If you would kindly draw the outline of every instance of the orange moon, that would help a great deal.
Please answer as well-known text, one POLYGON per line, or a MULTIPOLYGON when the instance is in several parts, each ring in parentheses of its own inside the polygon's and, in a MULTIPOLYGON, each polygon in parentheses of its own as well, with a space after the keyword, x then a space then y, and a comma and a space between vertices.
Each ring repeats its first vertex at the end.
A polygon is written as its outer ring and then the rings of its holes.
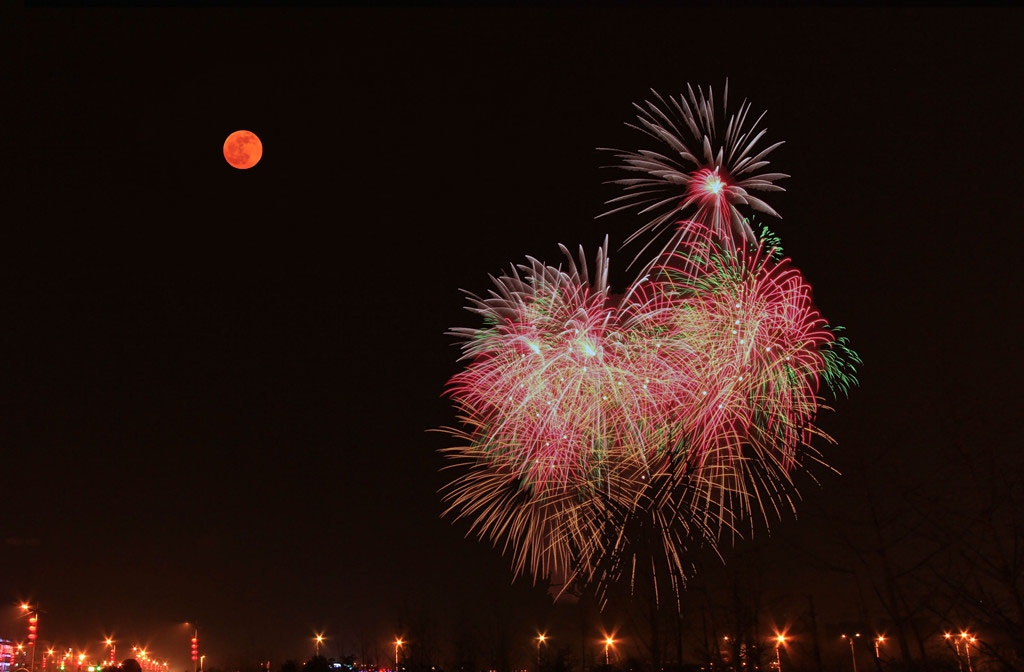
POLYGON ((262 157, 262 143, 256 134, 245 130, 239 130, 230 134, 225 141, 223 147, 223 153, 226 161, 232 166, 238 169, 247 169, 256 165, 262 157))

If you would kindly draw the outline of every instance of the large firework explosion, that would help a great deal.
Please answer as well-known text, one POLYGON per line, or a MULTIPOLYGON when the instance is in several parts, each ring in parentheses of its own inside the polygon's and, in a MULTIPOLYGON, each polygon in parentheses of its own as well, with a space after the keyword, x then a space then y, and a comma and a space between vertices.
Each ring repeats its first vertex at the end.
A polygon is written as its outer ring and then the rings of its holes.
POLYGON ((470 310, 482 320, 483 326, 451 330, 463 341, 464 368, 451 379, 448 391, 458 412, 460 427, 448 430, 458 441, 445 451, 459 471, 445 492, 449 515, 470 520, 471 529, 512 555, 514 571, 592 586, 600 593, 641 569, 667 573, 677 594, 687 574, 687 547, 695 543, 714 545, 724 534, 751 533, 757 516, 768 520, 793 507, 792 472, 818 457, 810 438, 829 438, 814 426, 822 383, 835 395, 853 386, 858 358, 813 307, 810 287, 764 227, 757 235, 735 206, 744 204, 775 212, 744 190, 768 186, 781 174, 757 174, 771 148, 749 155, 760 136, 746 127, 747 103, 730 119, 717 155, 711 148, 714 135, 713 100, 690 89, 691 108, 683 98, 669 99, 695 136, 704 128, 705 163, 686 150, 669 115, 650 104, 640 118, 646 130, 696 165, 690 172, 652 152, 621 153, 626 170, 645 174, 625 180, 627 199, 646 190, 676 191, 674 196, 658 196, 646 210, 667 205, 667 211, 641 226, 636 235, 658 230, 677 217, 671 241, 645 265, 645 273, 617 295, 608 286, 607 239, 590 274, 581 248, 577 262, 563 246, 564 266, 553 267, 531 258, 498 278, 486 298, 470 294, 470 310))

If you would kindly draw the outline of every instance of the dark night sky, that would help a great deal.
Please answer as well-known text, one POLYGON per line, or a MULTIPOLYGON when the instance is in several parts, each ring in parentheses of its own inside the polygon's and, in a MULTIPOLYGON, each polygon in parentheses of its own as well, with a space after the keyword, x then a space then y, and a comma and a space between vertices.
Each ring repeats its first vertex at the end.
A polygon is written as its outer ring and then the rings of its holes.
MULTIPOLYGON (((125 639, 166 636, 177 622, 199 618, 211 657, 226 659, 260 649, 280 657, 304 653, 309 632, 324 626, 343 640, 357 625, 389 637, 400 614, 435 610, 471 614, 483 608, 544 619, 546 593, 510 579, 505 559, 439 517, 443 435, 426 431, 454 421, 441 392, 458 355, 446 328, 472 322, 458 289, 485 290, 490 274, 529 254, 555 261, 558 242, 593 250, 607 232, 616 248, 633 229, 629 218, 593 221, 607 197, 597 146, 635 146, 640 140, 622 125, 650 87, 673 94, 689 83, 722 85, 766 110, 770 139, 786 139, 772 165, 793 176, 770 201, 785 218, 775 226, 831 322, 845 325, 866 363, 860 388, 821 422, 840 443, 825 453, 841 470, 852 453, 882 450, 910 473, 926 469, 950 434, 942 420, 955 410, 971 444, 1018 451, 1021 198, 1024 188, 1019 12, 946 10, 431 10, 337 8, 332 10, 23 10, 4 38, 3 262, 1 295, 8 332, 4 385, 0 599, 32 598, 48 609, 49 634, 84 641, 114 629, 125 639), (266 153, 256 169, 236 172, 219 154, 226 134, 241 127, 259 133, 266 153)), ((798 578, 814 581, 786 541, 813 543, 800 523, 782 525, 775 551, 798 578)), ((613 254, 613 281, 625 282, 628 250, 613 254)), ((828 477, 821 497, 843 497, 846 480, 828 477)))

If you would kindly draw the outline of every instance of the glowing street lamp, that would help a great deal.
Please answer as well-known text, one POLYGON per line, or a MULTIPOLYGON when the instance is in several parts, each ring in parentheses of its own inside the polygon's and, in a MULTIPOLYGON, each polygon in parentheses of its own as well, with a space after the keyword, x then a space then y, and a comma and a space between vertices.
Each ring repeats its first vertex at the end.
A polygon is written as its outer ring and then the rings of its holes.
POLYGON ((610 660, 609 655, 610 648, 613 647, 616 641, 612 636, 606 636, 604 641, 605 645, 605 651, 606 665, 608 665, 610 660))
POLYGON ((30 653, 29 670, 35 672, 35 658, 36 642, 38 635, 38 629, 40 610, 27 602, 22 602, 19 606, 24 615, 28 617, 27 637, 28 643, 27 643, 30 653))
POLYGON ((395 667, 397 672, 399 665, 399 649, 404 643, 401 638, 396 638, 395 643, 395 667))
POLYGON ((970 644, 977 640, 966 631, 961 631, 961 639, 963 641, 967 659, 969 672, 973 672, 973 667, 970 652, 970 644))
POLYGON ((114 640, 110 637, 106 637, 105 642, 106 646, 110 647, 110 661, 111 665, 115 664, 116 658, 116 648, 114 640))
POLYGON ((541 646, 546 642, 547 638, 544 633, 539 633, 537 640, 537 668, 538 672, 540 672, 541 666, 541 646))
POLYGON ((776 650, 777 658, 776 663, 777 669, 781 672, 781 647, 784 646, 788 638, 784 635, 780 634, 777 634, 776 638, 776 650))
POLYGON ((852 637, 844 633, 841 638, 848 640, 851 652, 851 658, 852 662, 853 672, 857 672, 856 657, 855 658, 854 642, 853 644, 854 639, 860 637, 860 633, 855 633, 852 637))
POLYGON ((204 670, 203 669, 203 663, 205 656, 205 654, 200 656, 200 662, 199 660, 200 666, 200 671, 204 670))
POLYGON ((874 641, 875 657, 876 659, 880 658, 880 653, 879 649, 880 645, 884 643, 885 637, 879 634, 874 641))
POLYGON ((945 633, 944 636, 948 643, 950 641, 953 643, 956 653, 958 664, 958 669, 962 672, 962 662, 959 647, 959 642, 956 638, 955 640, 950 633, 945 633))
POLYGON ((198 672, 199 662, 198 623, 194 621, 182 623, 187 628, 193 629, 192 636, 190 642, 190 657, 193 664, 193 672, 198 672))
POLYGON ((319 649, 324 639, 323 635, 324 634, 320 633, 315 636, 315 655, 319 658, 319 649))

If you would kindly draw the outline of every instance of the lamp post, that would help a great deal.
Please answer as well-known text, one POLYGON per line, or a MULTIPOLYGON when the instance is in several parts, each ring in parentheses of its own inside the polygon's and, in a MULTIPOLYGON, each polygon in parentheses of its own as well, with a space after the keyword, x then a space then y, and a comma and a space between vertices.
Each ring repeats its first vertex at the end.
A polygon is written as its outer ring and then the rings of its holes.
POLYGON ((399 665, 399 649, 404 643, 401 638, 396 638, 395 643, 395 667, 397 672, 399 665))
POLYGON ((959 643, 957 639, 954 639, 950 633, 945 633, 944 638, 948 641, 946 642, 952 641, 955 650, 958 663, 958 669, 963 672, 962 663, 959 648, 959 643))
POLYGON ((315 636, 315 656, 319 658, 319 649, 324 639, 323 635, 324 634, 320 633, 315 636))
POLYGON ((848 640, 851 652, 851 657, 853 672, 857 672, 857 668, 856 661, 854 645, 854 638, 859 638, 861 633, 855 633, 852 637, 844 633, 841 638, 848 640))
POLYGON ((874 647, 876 660, 880 658, 880 652, 879 648, 881 644, 885 642, 885 637, 879 634, 874 641, 874 647))
POLYGON ((974 642, 977 639, 965 631, 961 631, 961 638, 964 642, 969 672, 973 672, 973 669, 970 651, 970 643, 974 642))
POLYGON ((199 655, 198 636, 198 624, 196 622, 192 624, 194 629, 192 638, 191 639, 191 651, 190 656, 193 663, 193 672, 197 672, 198 668, 199 655))
POLYGON ((114 642, 111 637, 106 637, 105 642, 106 646, 110 648, 110 657, 109 661, 113 666, 116 661, 116 647, 114 642))
POLYGON ((776 650, 777 658, 776 663, 777 669, 781 672, 781 647, 786 643, 787 637, 780 634, 776 636, 776 650))
POLYGON ((610 655, 609 657, 610 648, 614 645, 615 641, 612 636, 606 636, 605 641, 605 650, 606 666, 610 664, 610 655))
POLYGON ((22 611, 28 618, 28 632, 27 636, 29 651, 29 668, 31 672, 34 672, 36 643, 40 610, 26 602, 19 605, 22 611))
POLYGON ((205 656, 205 654, 200 656, 200 672, 202 672, 203 668, 203 663, 205 656))
POLYGON ((546 641, 546 634, 540 633, 537 638, 537 668, 538 672, 540 672, 541 668, 541 647, 546 641))

